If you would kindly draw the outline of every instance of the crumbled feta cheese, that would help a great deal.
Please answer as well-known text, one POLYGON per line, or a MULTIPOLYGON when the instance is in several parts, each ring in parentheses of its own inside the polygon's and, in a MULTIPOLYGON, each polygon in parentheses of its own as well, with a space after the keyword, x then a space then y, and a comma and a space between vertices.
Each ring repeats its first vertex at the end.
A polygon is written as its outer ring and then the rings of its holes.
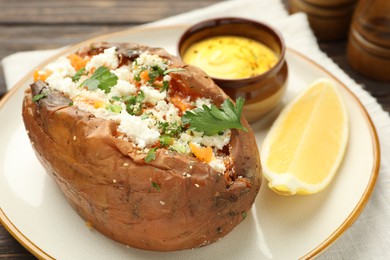
POLYGON ((168 62, 163 60, 162 58, 155 54, 151 54, 148 52, 144 52, 137 58, 135 63, 133 63, 135 71, 136 71, 135 74, 139 74, 141 72, 137 69, 143 68, 141 67, 146 67, 146 69, 157 66, 163 70, 166 70, 168 67, 168 62))
POLYGON ((217 149, 221 149, 230 142, 231 132, 230 130, 226 130, 222 135, 207 136, 203 136, 200 140, 200 143, 205 146, 209 146, 219 148, 217 149))
POLYGON ((209 107, 211 106, 211 101, 210 99, 202 98, 198 98, 197 100, 196 98, 195 104, 197 108, 203 108, 203 105, 205 105, 209 107))
POLYGON ((166 98, 166 94, 168 94, 164 91, 165 92, 160 92, 160 91, 153 88, 154 87, 146 86, 142 86, 141 85, 140 90, 142 90, 145 96, 144 102, 147 103, 151 103, 152 105, 156 105, 158 101, 163 100, 166 98))
POLYGON ((163 77, 163 81, 165 81, 170 82, 171 80, 171 76, 170 75, 166 75, 163 77))
POLYGON ((72 65, 71 64, 69 59, 63 56, 59 58, 56 61, 49 64, 45 67, 48 70, 54 73, 60 74, 62 78, 69 77, 73 77, 76 72, 72 65))
POLYGON ((165 122, 173 123, 177 122, 181 119, 179 115, 178 114, 179 110, 171 103, 168 103, 164 100, 160 100, 154 108, 148 110, 158 121, 162 122, 167 121, 165 122))
POLYGON ((124 111, 122 111, 121 114, 122 119, 118 127, 118 131, 125 133, 129 139, 136 143, 139 148, 145 148, 146 146, 154 144, 159 139, 160 133, 155 129, 150 129, 148 126, 149 123, 147 118, 143 120, 139 117, 131 115, 124 111))
POLYGON ((93 68, 97 69, 98 67, 103 66, 107 67, 110 69, 115 69, 119 66, 119 61, 118 56, 116 52, 116 47, 110 47, 112 48, 105 49, 104 52, 94 56, 92 58, 86 65, 86 70, 89 71, 93 68))
POLYGON ((219 172, 223 172, 222 173, 226 171, 226 167, 222 159, 221 158, 217 158, 208 163, 213 169, 219 172))
POLYGON ((204 146, 216 147, 217 149, 221 149, 230 142, 231 132, 230 130, 226 130, 222 135, 207 136, 200 132, 193 131, 189 131, 181 133, 180 137, 180 141, 188 143, 191 142, 195 144, 200 145, 200 144, 204 146))
POLYGON ((72 79, 68 77, 64 78, 61 74, 62 73, 54 72, 46 79, 47 84, 52 88, 62 92, 69 95, 69 94, 73 93, 75 88, 76 88, 76 84, 72 81, 72 79))
POLYGON ((112 87, 110 92, 108 95, 109 98, 115 97, 115 96, 119 97, 126 96, 136 93, 137 89, 135 86, 127 81, 126 81, 119 79, 116 85, 112 87))
POLYGON ((128 81, 133 77, 130 66, 122 66, 115 70, 110 71, 113 73, 117 76, 119 80, 128 81))

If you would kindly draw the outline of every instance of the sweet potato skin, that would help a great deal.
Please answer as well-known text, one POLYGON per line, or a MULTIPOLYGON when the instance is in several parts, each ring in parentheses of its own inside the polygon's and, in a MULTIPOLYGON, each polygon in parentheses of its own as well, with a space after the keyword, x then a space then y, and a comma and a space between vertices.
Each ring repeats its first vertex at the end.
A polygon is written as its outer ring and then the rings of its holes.
MULTIPOLYGON (((146 163, 143 154, 138 154, 132 143, 118 138, 116 122, 97 118, 70 105, 70 101, 57 91, 47 91, 47 97, 35 102, 31 98, 47 87, 45 83, 37 81, 25 93, 22 114, 26 129, 37 157, 54 180, 75 210, 98 231, 119 242, 137 248, 159 251, 169 251, 195 248, 214 242, 228 233, 243 220, 250 209, 260 188, 261 180, 261 168, 256 141, 247 121, 243 118, 242 122, 249 132, 233 130, 230 143, 230 152, 235 173, 242 177, 227 185, 225 177, 206 164, 194 158, 163 149, 157 149, 156 160, 146 163)), ((184 67, 186 72, 177 74, 174 78, 186 91, 212 99, 219 106, 227 97, 225 93, 214 84, 212 80, 197 68, 186 65, 163 50, 132 44, 114 44, 122 50, 147 50, 169 59, 177 66, 184 67)), ((112 45, 104 43, 103 47, 112 45)))

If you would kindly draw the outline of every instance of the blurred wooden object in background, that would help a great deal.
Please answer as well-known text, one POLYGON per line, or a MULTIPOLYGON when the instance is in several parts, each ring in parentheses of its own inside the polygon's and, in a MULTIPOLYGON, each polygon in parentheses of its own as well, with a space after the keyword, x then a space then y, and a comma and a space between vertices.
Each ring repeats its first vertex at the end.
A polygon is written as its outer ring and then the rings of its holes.
POLYGON ((347 54, 349 63, 353 69, 366 76, 377 80, 390 81, 390 0, 361 0, 356 9, 352 22, 349 36, 347 54))
POLYGON ((293 13, 301 11, 307 14, 310 25, 318 39, 322 41, 330 41, 343 39, 347 38, 351 20, 356 3, 357 0, 289 0, 289 11, 293 13))

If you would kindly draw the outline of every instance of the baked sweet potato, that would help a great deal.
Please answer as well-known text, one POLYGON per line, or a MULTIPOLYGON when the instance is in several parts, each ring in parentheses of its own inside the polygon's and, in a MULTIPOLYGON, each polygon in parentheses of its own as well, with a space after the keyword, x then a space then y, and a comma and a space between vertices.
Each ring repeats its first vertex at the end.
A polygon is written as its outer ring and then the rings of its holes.
POLYGON ((23 105, 23 117, 26 129, 37 156, 76 211, 95 229, 118 242, 137 248, 160 251, 170 251, 200 247, 213 242, 224 236, 243 220, 253 203, 261 185, 261 167, 255 138, 245 118, 240 118, 240 103, 234 105, 223 91, 203 72, 195 67, 186 65, 163 50, 129 43, 121 44, 98 43, 83 48, 36 71, 31 88, 26 90, 23 105))

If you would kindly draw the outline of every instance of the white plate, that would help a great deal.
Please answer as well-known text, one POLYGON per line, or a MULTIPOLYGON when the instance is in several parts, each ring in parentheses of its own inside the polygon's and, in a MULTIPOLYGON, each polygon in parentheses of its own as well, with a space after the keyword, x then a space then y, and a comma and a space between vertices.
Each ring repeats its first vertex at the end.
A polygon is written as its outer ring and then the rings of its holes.
MULTIPOLYGON (((289 99, 317 78, 324 77, 332 78, 340 88, 347 104, 350 121, 350 139, 345 158, 337 175, 328 188, 319 194, 307 196, 280 196, 269 190, 265 182, 248 217, 228 235, 218 242, 199 249, 168 253, 150 252, 126 247, 107 238, 97 232, 86 227, 85 223, 72 209, 37 160, 27 138, 21 116, 21 107, 24 90, 32 80, 32 72, 22 79, 0 104, 0 119, 2 123, 0 139, 0 218, 5 226, 27 249, 40 258, 75 259, 235 259, 286 259, 307 258, 318 254, 339 237, 357 218, 366 204, 374 186, 379 168, 379 146, 376 131, 365 109, 354 95, 334 77, 319 66, 300 54, 289 49, 286 56, 289 67, 288 89, 285 99, 289 99)), ((172 53, 176 53, 176 44, 179 37, 186 27, 182 26, 142 29, 133 29, 96 38, 88 42, 102 40, 115 41, 131 41, 165 48, 172 53)), ((276 113, 271 113, 268 117, 253 126, 259 146, 276 113)), ((87 43, 85 42, 62 52, 70 52, 87 43)))

